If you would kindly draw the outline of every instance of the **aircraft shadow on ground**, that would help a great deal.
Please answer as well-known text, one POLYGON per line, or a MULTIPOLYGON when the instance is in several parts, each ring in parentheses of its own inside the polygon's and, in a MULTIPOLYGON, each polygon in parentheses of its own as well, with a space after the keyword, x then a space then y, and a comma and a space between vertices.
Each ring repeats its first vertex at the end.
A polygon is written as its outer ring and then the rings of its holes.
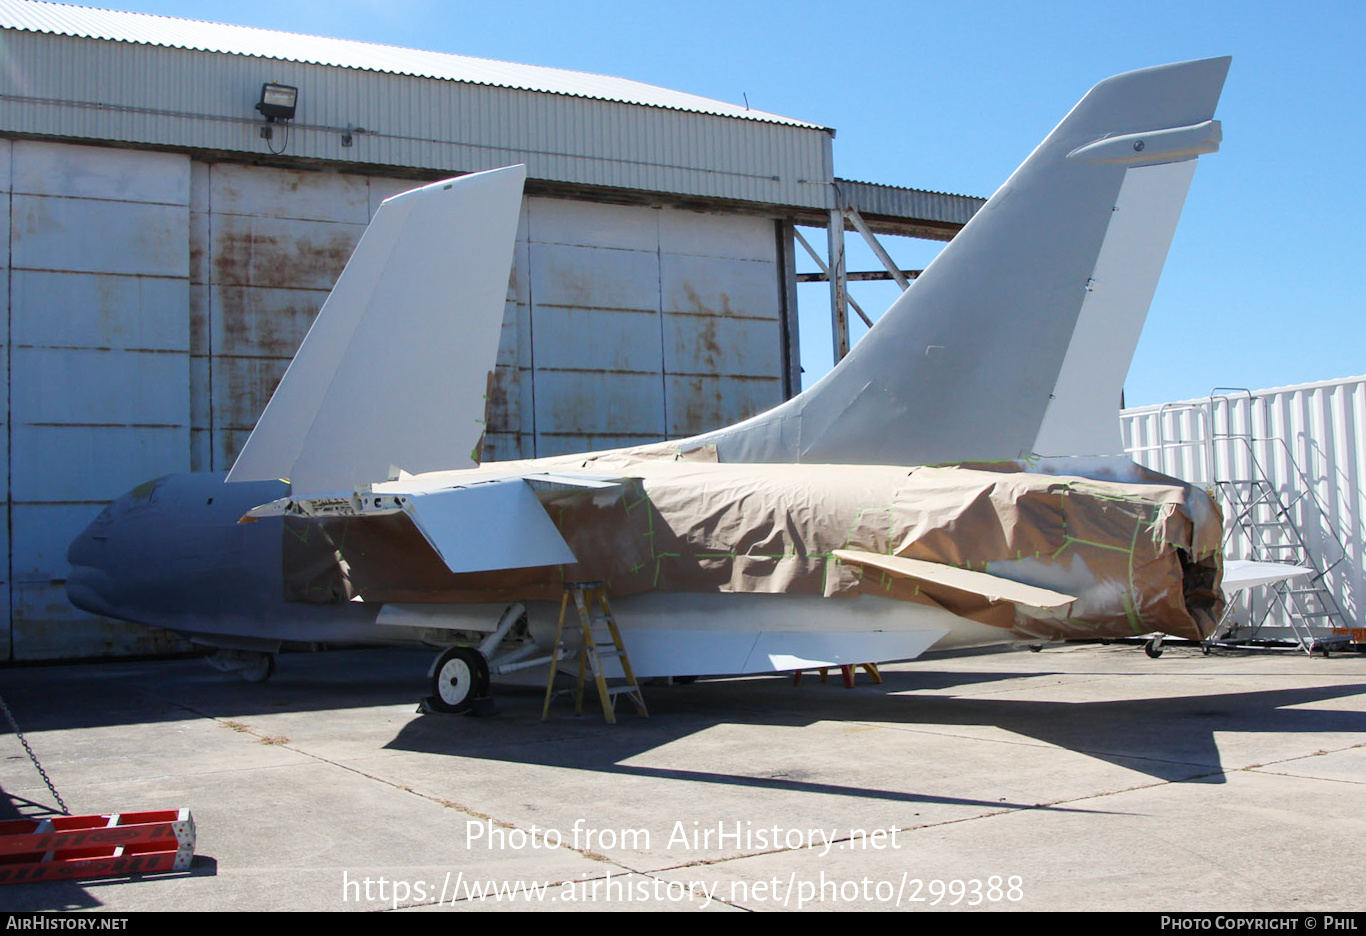
MULTIPOLYGON (((651 718, 639 718, 624 701, 617 726, 605 726, 595 694, 586 693, 584 716, 572 715, 572 700, 557 699, 549 722, 540 721, 543 689, 495 686, 500 713, 488 718, 414 714, 385 747, 389 749, 613 773, 910 802, 950 802, 998 808, 1033 807, 1038 804, 958 799, 893 789, 873 789, 803 777, 794 769, 765 775, 656 767, 632 763, 648 752, 719 726, 805 727, 822 721, 883 725, 913 733, 989 740, 1030 740, 1119 765, 1162 781, 1223 783, 1224 771, 1216 736, 1233 731, 1290 735, 1359 731, 1361 714, 1302 707, 1366 693, 1364 683, 1223 694, 1078 702, 1039 701, 990 693, 989 683, 1002 683, 1002 691, 1020 692, 1037 685, 1023 679, 1050 675, 1015 671, 956 672, 938 668, 930 658, 919 667, 884 672, 884 684, 873 687, 862 674, 855 689, 844 690, 836 673, 824 685, 810 673, 799 688, 782 675, 645 687, 651 718)), ((430 654, 414 648, 284 656, 274 681, 254 686, 192 660, 87 668, 78 679, 63 679, 57 692, 39 669, 11 671, 5 695, 26 734, 205 718, 250 720, 253 716, 413 704, 429 689, 424 675, 430 654)), ((14 795, 0 797, 0 818, 37 815, 42 809, 14 795)), ((12 738, 13 755, 23 752, 12 738)))
POLYGON ((573 716, 572 699, 554 702, 549 722, 540 722, 543 690, 508 689, 499 696, 500 715, 487 719, 434 715, 412 719, 388 747, 427 753, 781 790, 867 797, 897 801, 953 803, 996 807, 1033 807, 1039 804, 970 800, 812 782, 790 775, 762 776, 652 767, 629 763, 647 752, 721 724, 802 728, 819 721, 878 724, 911 731, 967 738, 1009 740, 980 729, 994 729, 1129 768, 1166 782, 1225 783, 1216 734, 1238 732, 1288 734, 1359 731, 1361 713, 1298 708, 1307 704, 1366 693, 1364 684, 1257 691, 1224 695, 1112 700, 1075 703, 927 693, 1021 678, 1018 672, 963 674, 929 670, 884 673, 884 685, 844 690, 837 676, 827 684, 792 686, 790 677, 780 676, 645 688, 650 718, 641 718, 622 700, 616 726, 605 725, 596 694, 586 691, 583 716, 573 716))

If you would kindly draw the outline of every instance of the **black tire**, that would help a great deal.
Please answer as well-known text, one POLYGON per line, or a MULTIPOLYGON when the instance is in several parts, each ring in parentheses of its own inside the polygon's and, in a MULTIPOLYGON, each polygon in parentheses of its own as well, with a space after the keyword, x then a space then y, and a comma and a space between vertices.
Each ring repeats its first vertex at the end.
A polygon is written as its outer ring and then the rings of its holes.
POLYGON ((273 676, 276 667, 275 654, 263 654, 261 659, 255 665, 242 668, 238 671, 240 678, 249 683, 257 684, 266 682, 273 676))
POLYGON ((432 709, 441 712, 455 714, 467 712, 472 708, 475 699, 487 697, 490 679, 487 661, 478 650, 468 647, 451 647, 438 657, 432 673, 432 694, 428 702, 432 709))
POLYGON ((1144 644, 1145 653, 1151 658, 1156 659, 1162 655, 1163 649, 1154 638, 1144 644))

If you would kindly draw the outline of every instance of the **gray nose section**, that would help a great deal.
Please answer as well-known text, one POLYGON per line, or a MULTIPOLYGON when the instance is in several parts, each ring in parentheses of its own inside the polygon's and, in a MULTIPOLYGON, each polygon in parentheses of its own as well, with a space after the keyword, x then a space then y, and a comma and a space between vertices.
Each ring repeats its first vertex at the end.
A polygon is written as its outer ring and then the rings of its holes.
POLYGON ((289 486, 278 481, 225 485, 223 474, 193 473, 164 477, 142 484, 115 500, 69 544, 67 553, 71 568, 66 589, 69 602, 77 608, 96 615, 183 631, 205 624, 233 633, 260 627, 265 614, 283 605, 280 577, 281 523, 238 524, 238 519, 251 508, 286 495, 289 486))
POLYGON ((108 532, 115 508, 111 504, 72 541, 67 550, 67 558, 71 568, 67 578, 66 591, 69 602, 78 609, 97 615, 112 616, 110 593, 112 582, 106 564, 108 552, 108 532))
POLYGON ((106 596, 112 583, 108 575, 101 570, 87 566, 73 566, 66 584, 66 592, 68 600, 74 607, 91 614, 112 617, 117 616, 111 603, 106 596))
POLYGON ((89 565, 98 561, 103 552, 103 548, 107 538, 107 531, 112 519, 114 505, 110 505, 73 540, 67 549, 67 560, 73 566, 89 565))

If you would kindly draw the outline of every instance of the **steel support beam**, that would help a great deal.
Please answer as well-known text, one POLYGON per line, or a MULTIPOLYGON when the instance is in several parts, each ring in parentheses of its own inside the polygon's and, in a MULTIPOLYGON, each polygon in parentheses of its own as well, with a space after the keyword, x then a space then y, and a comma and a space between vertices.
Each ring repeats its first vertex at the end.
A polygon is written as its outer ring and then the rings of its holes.
MULTIPOLYGON (((800 232, 794 228, 793 232, 794 236, 811 257, 821 270, 821 274, 795 274, 795 282, 825 282, 829 280, 829 267, 825 261, 806 240, 800 232)), ((873 323, 869 317, 861 308, 854 299, 846 294, 846 299, 848 303, 860 317, 867 327, 871 328, 873 323)), ((864 278, 866 274, 853 274, 853 278, 857 279, 864 278)), ((883 274, 876 274, 876 278, 883 278, 883 274)), ((846 274, 846 281, 852 277, 846 274)))
POLYGON ((837 187, 833 187, 837 207, 830 209, 827 229, 828 251, 828 267, 830 287, 832 327, 833 360, 837 362, 847 355, 850 347, 847 311, 847 283, 845 277, 846 264, 844 244, 844 216, 842 208, 842 198, 837 187))
MULTIPOLYGON (((846 271, 846 282, 892 281, 893 277, 888 271, 846 271)), ((795 275, 797 283, 822 282, 827 282, 829 278, 827 271, 818 273, 800 273, 795 275)), ((915 280, 924 270, 900 270, 901 274, 909 280, 915 280)), ((849 303, 854 306, 854 300, 850 296, 849 303)))
POLYGON ((844 214, 859 232, 870 248, 882 263, 888 272, 903 290, 909 288, 910 282, 903 274, 897 265, 887 253, 864 221, 856 206, 852 204, 847 204, 844 209, 844 214))
MULTIPOLYGON (((791 219, 776 221, 777 254, 779 259, 781 328, 783 348, 783 385, 784 397, 789 399, 802 391, 798 313, 797 280, 794 239, 801 237, 791 219)), ((810 249, 803 239, 802 244, 810 249)))

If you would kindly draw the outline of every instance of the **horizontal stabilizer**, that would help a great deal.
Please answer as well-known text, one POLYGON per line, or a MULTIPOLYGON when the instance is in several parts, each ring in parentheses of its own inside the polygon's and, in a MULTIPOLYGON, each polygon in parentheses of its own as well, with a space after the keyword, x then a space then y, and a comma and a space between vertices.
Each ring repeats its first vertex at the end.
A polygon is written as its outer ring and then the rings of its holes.
POLYGON ((473 479, 460 471, 436 472, 421 476, 411 476, 390 481, 377 482, 366 487, 369 492, 380 495, 403 495, 415 493, 426 493, 436 490, 517 479, 525 481, 536 493, 565 490, 605 490, 619 487, 625 479, 617 475, 546 471, 528 472, 522 467, 516 467, 503 471, 486 469, 473 479))
POLYGON ((575 557, 534 493, 521 478, 503 481, 426 493, 411 493, 404 496, 401 506, 452 572, 461 573, 576 563, 575 557))
POLYGON ((483 427, 488 376, 495 366, 526 169, 516 166, 440 182, 387 199, 376 213, 229 474, 231 482, 288 478, 296 495, 350 489, 389 475, 391 464, 413 472, 474 466, 483 427))
POLYGON ((1221 585, 1225 594, 1231 595, 1246 589, 1263 585, 1273 584, 1293 578, 1308 576, 1314 573, 1314 569, 1287 564, 1247 560, 1226 560, 1221 585))
POLYGON ((579 475, 548 472, 539 474, 526 474, 523 479, 536 492, 547 492, 578 489, 583 490, 603 490, 619 487, 624 479, 603 475, 579 475))
POLYGON ((1034 610, 1049 611, 1064 607, 1078 599, 1074 596, 1017 582, 988 573, 968 570, 933 562, 853 550, 837 549, 832 552, 840 560, 868 568, 875 568, 897 577, 925 582, 979 595, 989 601, 1003 601, 1011 603, 1024 611, 1034 610))

